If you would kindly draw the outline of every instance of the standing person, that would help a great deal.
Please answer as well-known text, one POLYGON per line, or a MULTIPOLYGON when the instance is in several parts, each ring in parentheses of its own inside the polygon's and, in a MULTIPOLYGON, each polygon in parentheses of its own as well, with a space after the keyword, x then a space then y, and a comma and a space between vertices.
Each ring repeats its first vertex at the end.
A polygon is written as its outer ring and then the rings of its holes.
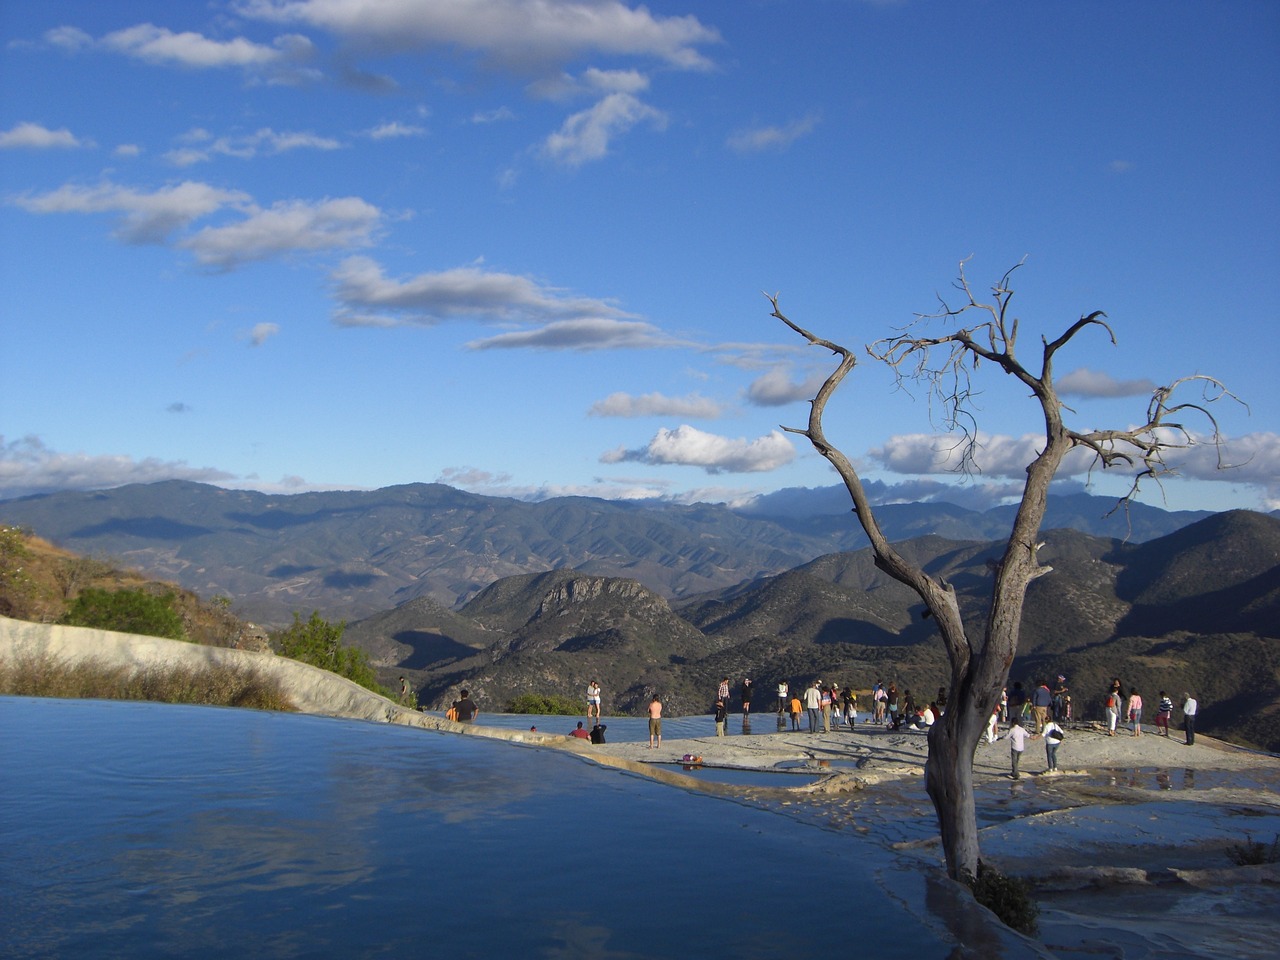
POLYGON ((830 689, 824 686, 820 686, 820 692, 819 703, 820 707, 823 733, 830 733, 832 695, 830 689))
POLYGON ((727 707, 722 699, 717 699, 714 706, 715 728, 717 737, 724 737, 726 732, 727 712, 727 707))
POLYGON ((1195 739, 1195 721, 1198 710, 1198 701, 1188 692, 1183 692, 1182 697, 1182 711, 1184 716, 1183 725, 1187 745, 1194 745, 1195 739))
POLYGON ((461 689, 460 694, 460 699, 454 702, 452 706, 457 721, 464 723, 473 722, 479 714, 478 706, 471 700, 467 689, 461 689))
POLYGON ((1157 735, 1160 735, 1162 730, 1165 738, 1169 737, 1169 720, 1171 716, 1173 708, 1173 703, 1170 697, 1169 698, 1164 690, 1159 691, 1159 702, 1155 722, 1157 729, 1157 735))
POLYGON ((1143 705, 1143 701, 1136 688, 1130 690, 1130 695, 1128 701, 1128 716, 1132 726, 1132 734, 1135 738, 1141 736, 1141 721, 1143 705))
POLYGON ((1043 733, 1046 749, 1047 773, 1058 773, 1057 760, 1057 753, 1060 745, 1065 736, 1065 732, 1055 719, 1051 719, 1046 723, 1043 733))
POLYGON ((1011 753, 1011 778, 1015 780, 1020 779, 1019 764, 1028 739, 1037 739, 1039 736, 1029 734, 1023 725, 1023 717, 1015 715, 1012 720, 1009 734, 1011 753))
POLYGON ((1064 675, 1058 675, 1056 685, 1053 691, 1053 718, 1060 722, 1068 720, 1067 704, 1069 700, 1069 689, 1064 675))
POLYGON ((986 733, 986 739, 989 744, 995 742, 999 739, 998 729, 998 725, 1001 713, 1001 706, 997 702, 988 721, 986 733))
POLYGON ((1048 720, 1052 703, 1052 693, 1046 681, 1042 681, 1034 690, 1032 696, 1032 709, 1034 717, 1036 735, 1041 734, 1048 720))
POLYGON ((854 729, 856 719, 857 703, 857 697, 855 692, 851 686, 844 688, 843 697, 846 717, 850 730, 854 729))
POLYGON ((798 696, 793 695, 790 700, 788 705, 790 714, 791 728, 794 732, 800 730, 799 718, 802 711, 802 702, 798 696))
POLYGON ((415 706, 414 699, 412 695, 412 689, 405 676, 400 676, 399 680, 401 688, 400 691, 400 701, 401 705, 409 707, 415 706))
POLYGON ((810 684, 803 693, 804 705, 808 715, 808 732, 812 734, 817 732, 820 706, 821 706, 821 694, 819 690, 817 681, 810 684))
POLYGON ((788 710, 790 700, 788 683, 785 680, 778 683, 777 688, 777 713, 781 715, 788 710))
POLYGON ((840 688, 837 684, 832 684, 830 688, 831 700, 831 714, 833 729, 838 730, 843 722, 841 703, 840 688))
POLYGON ((748 678, 744 678, 741 687, 742 711, 745 716, 749 714, 750 710, 753 692, 752 681, 748 678))
POLYGON ((729 679, 725 676, 720 683, 717 692, 717 699, 721 699, 727 704, 729 703, 730 695, 729 679))
POLYGON ((882 681, 877 680, 873 691, 873 722, 878 724, 884 722, 888 697, 882 681))
POLYGON ((1108 736, 1115 736, 1118 719, 1122 708, 1118 688, 1119 681, 1115 680, 1108 692, 1105 705, 1108 730, 1108 736))
POLYGON ((999 705, 1001 722, 1008 722, 1008 706, 1009 700, 1007 686, 1002 689, 999 705))
POLYGON ((597 680, 592 680, 589 684, 586 691, 587 707, 587 718, 592 719, 594 710, 594 716, 598 724, 600 719, 601 697, 601 688, 597 680))
POLYGON ((658 695, 654 694, 648 707, 649 725, 649 749, 655 748, 655 744, 660 747, 661 743, 661 730, 662 704, 658 695))

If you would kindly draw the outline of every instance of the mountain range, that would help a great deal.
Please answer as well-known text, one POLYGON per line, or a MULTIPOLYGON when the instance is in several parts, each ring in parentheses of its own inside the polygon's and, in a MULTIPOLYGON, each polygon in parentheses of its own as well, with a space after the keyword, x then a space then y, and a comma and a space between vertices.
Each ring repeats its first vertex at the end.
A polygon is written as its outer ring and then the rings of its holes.
MULTIPOLYGON (((88 492, 62 492, 0 501, 0 522, 22 526, 76 553, 118 561, 206 596, 228 595, 242 615, 268 625, 287 624, 295 611, 351 621, 423 596, 455 609, 500 578, 564 569, 600 576, 632 578, 669 600, 690 597, 784 572, 825 554, 860 549, 866 542, 842 488, 795 489, 762 496, 746 507, 565 497, 533 502, 472 494, 439 484, 414 484, 373 490, 273 495, 182 481, 167 481, 88 492)), ((1126 514, 1111 499, 1081 495, 1051 497, 1046 529, 1066 527, 1136 543, 1164 535, 1209 515, 1204 512, 1173 512, 1135 503, 1126 514)), ((955 540, 991 540, 1007 533, 1014 508, 1005 505, 981 513, 945 503, 887 504, 876 512, 882 527, 893 541, 933 534, 955 540)))

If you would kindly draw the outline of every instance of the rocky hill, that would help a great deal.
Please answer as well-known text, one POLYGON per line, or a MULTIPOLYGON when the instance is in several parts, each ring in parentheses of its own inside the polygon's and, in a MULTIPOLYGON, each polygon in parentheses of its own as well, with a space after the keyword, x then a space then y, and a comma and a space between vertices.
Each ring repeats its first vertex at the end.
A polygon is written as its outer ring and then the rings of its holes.
MULTIPOLYGON (((769 704, 778 679, 800 684, 816 677, 865 689, 881 677, 927 696, 949 680, 945 656, 915 597, 876 569, 866 550, 824 556, 797 569, 685 601, 675 609, 634 581, 582 576, 568 570, 498 581, 455 614, 438 607, 420 608, 421 618, 396 621, 403 636, 415 632, 449 639, 455 656, 412 672, 426 702, 443 705, 465 684, 497 707, 523 691, 577 696, 592 677, 606 686, 609 710, 634 712, 657 690, 677 714, 704 712, 720 676, 754 679, 758 704, 769 704), (460 633, 459 623, 470 621, 473 632, 460 633)), ((1204 700, 1203 729, 1280 752, 1280 520, 1241 510, 1208 518, 1165 538, 1139 545, 1068 531, 1051 531, 1040 556, 1055 570, 1034 582, 1028 596, 1021 644, 1011 677, 1028 681, 1066 674, 1079 717, 1100 717, 1101 699, 1110 677, 1120 676, 1153 703, 1159 690, 1194 690, 1204 700), (1212 561, 1214 568, 1198 577, 1178 573, 1212 561), (1153 590, 1161 591, 1161 605, 1148 603, 1153 590)), ((997 544, 953 541, 931 536, 903 543, 900 548, 955 585, 967 614, 980 627, 997 544)), ((368 648, 370 623, 357 623, 350 634, 368 648)), ((408 670, 408 659, 383 669, 408 670)))
MULTIPOLYGON (((229 595, 241 616, 272 626, 286 626, 294 612, 317 610, 330 619, 357 620, 423 596, 454 610, 498 579, 568 568, 587 575, 631 578, 672 601, 785 572, 823 555, 859 549, 866 544, 842 488, 781 491, 741 508, 564 497, 534 503, 467 493, 439 484, 413 484, 376 490, 270 495, 178 480, 89 492, 66 492, 0 501, 0 522, 23 526, 63 548, 139 570, 205 596, 229 595)), ((1136 503, 1127 518, 1106 498, 1077 495, 1051 498, 1046 528, 1065 527, 1136 542, 1171 533, 1205 514, 1168 512, 1136 503)), ((988 541, 1008 531, 1007 507, 981 513, 944 503, 886 505, 878 513, 883 528, 895 541, 934 534, 953 540, 988 541)))

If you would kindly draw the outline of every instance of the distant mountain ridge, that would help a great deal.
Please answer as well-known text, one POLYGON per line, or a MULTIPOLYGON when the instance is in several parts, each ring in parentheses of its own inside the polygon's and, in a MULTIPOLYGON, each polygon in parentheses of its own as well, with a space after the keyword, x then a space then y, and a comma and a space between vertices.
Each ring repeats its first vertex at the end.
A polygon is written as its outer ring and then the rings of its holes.
MULTIPOLYGON (((569 497, 532 502, 473 494, 439 484, 411 484, 374 490, 273 495, 181 481, 166 481, 91 492, 64 492, 0 501, 0 521, 23 526, 68 549, 91 556, 109 556, 206 596, 229 595, 242 615, 270 624, 287 624, 293 611, 318 610, 328 618, 356 620, 422 596, 454 609, 500 578, 565 569, 601 576, 632 578, 669 600, 690 597, 784 572, 826 554, 860 549, 866 542, 838 488, 773 493, 740 510, 720 504, 685 505, 569 497)), ((1171 512, 1135 503, 1126 522, 1108 498, 1075 495, 1051 498, 1047 527, 1066 526, 1137 542, 1167 534, 1207 515, 1201 512, 1171 512)), ((882 526, 893 540, 932 534, 959 540, 989 540, 1008 532, 1008 507, 980 513, 949 504, 897 504, 878 510, 882 526)))

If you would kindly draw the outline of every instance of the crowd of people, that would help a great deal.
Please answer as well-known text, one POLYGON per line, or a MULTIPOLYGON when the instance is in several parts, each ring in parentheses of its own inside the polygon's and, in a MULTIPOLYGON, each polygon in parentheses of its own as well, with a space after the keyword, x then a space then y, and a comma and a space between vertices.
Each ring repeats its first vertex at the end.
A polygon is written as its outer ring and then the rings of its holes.
MULTIPOLYGON (((1057 675, 1055 683, 1046 678, 1034 683, 1029 693, 1021 680, 1004 689, 989 719, 985 738, 989 744, 1001 739, 1001 723, 1006 724, 1010 746, 1012 779, 1019 779, 1021 757, 1029 740, 1045 740, 1047 772, 1057 772, 1057 752, 1066 735, 1066 726, 1076 720, 1072 698, 1065 675, 1057 675)), ((814 680, 798 692, 785 679, 776 685, 777 730, 800 732, 802 715, 811 734, 855 729, 860 701, 854 687, 814 680)), ((894 730, 925 732, 945 713, 948 692, 942 687, 931 700, 917 701, 910 690, 877 679, 869 694, 870 723, 894 730)), ((1113 678, 1103 699, 1106 734, 1114 737, 1126 724, 1131 736, 1141 737, 1144 701, 1136 686, 1125 687, 1120 678, 1113 678)), ((601 723, 602 690, 598 681, 592 680, 586 688, 586 718, 595 722, 589 731, 580 720, 570 736, 604 744, 606 726, 601 723)), ((731 702, 731 681, 726 675, 717 687, 712 708, 716 737, 726 736, 731 702)), ((1163 689, 1158 694, 1154 716, 1155 735, 1169 737, 1175 702, 1163 689)), ((1198 700, 1188 691, 1179 697, 1185 744, 1194 745, 1198 700)), ((465 688, 446 713, 448 719, 470 724, 480 713, 465 688)), ((660 747, 663 703, 655 693, 647 706, 650 749, 660 747)), ((739 684, 739 701, 745 725, 751 709, 755 687, 749 678, 739 684)), ((411 693, 402 680, 402 698, 411 693)))

